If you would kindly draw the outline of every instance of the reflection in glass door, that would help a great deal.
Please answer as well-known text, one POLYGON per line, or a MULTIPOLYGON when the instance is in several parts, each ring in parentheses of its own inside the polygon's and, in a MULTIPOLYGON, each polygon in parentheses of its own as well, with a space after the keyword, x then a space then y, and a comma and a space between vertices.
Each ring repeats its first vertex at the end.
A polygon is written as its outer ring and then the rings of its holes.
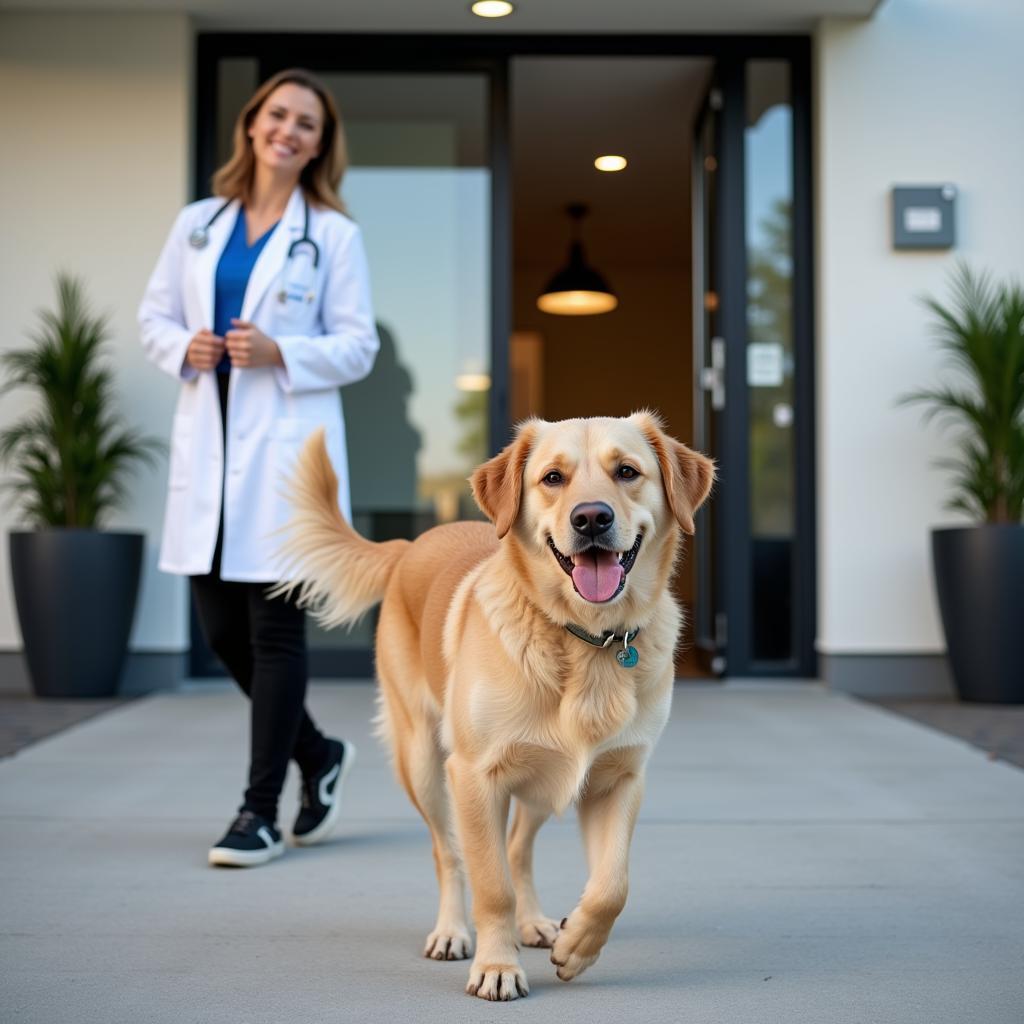
MULTIPOLYGON (((347 429, 354 526, 373 540, 411 538, 437 524, 478 515, 466 477, 489 454, 491 179, 487 148, 488 80, 483 74, 339 73, 322 76, 336 98, 345 125, 350 163, 341 191, 351 215, 361 227, 368 255, 381 348, 375 367, 367 380, 341 389, 347 429)), ((313 671, 349 674, 359 669, 373 643, 375 612, 350 631, 323 631, 311 622, 308 637, 313 671)))
POLYGON ((782 61, 752 60, 746 63, 746 90, 744 202, 747 263, 746 350, 749 422, 749 441, 752 623, 751 658, 757 662, 789 661, 794 651, 793 576, 795 528, 795 352, 793 326, 793 121, 789 63, 782 61))

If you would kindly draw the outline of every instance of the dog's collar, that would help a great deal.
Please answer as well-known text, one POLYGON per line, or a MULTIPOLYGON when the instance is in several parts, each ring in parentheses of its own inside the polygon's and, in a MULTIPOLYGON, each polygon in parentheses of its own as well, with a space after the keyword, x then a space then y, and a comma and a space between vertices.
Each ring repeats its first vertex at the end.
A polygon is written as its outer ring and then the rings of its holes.
POLYGON ((599 635, 592 634, 575 623, 566 623, 565 628, 576 637, 593 646, 604 649, 615 643, 621 642, 622 646, 616 653, 616 658, 623 667, 630 668, 634 667, 639 659, 636 648, 631 645, 630 641, 638 635, 640 627, 632 630, 626 629, 620 634, 613 631, 605 631, 599 635))

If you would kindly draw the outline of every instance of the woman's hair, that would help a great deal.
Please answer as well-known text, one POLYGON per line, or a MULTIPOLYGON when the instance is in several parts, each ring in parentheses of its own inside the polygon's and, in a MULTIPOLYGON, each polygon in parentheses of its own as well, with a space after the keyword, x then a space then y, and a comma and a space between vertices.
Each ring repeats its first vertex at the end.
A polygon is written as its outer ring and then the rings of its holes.
POLYGON ((213 194, 228 199, 240 199, 244 204, 250 200, 253 184, 255 161, 248 131, 264 102, 280 85, 293 83, 310 90, 318 96, 324 114, 319 154, 311 160, 301 172, 300 182, 308 202, 314 206, 329 207, 345 214, 346 209, 337 191, 347 166, 346 146, 339 114, 333 99, 321 81, 309 71, 295 68, 278 72, 260 86, 239 113, 233 132, 233 154, 215 173, 212 179, 213 194))

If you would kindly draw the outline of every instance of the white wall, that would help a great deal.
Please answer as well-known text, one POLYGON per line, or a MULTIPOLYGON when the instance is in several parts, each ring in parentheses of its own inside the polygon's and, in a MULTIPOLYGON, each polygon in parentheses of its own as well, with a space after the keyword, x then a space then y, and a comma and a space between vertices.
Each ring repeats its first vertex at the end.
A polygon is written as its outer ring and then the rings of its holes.
POLYGON ((897 395, 936 381, 942 365, 929 335, 928 317, 917 299, 924 292, 945 297, 949 273, 958 257, 1003 276, 1024 272, 1024 60, 1024 4, 1016 0, 890 0, 868 22, 825 21, 816 38, 818 342, 819 649, 825 653, 935 652, 944 648, 930 571, 929 527, 958 522, 943 506, 949 495, 948 478, 929 464, 949 447, 949 438, 922 424, 920 410, 896 407, 897 395), (935 254, 894 252, 890 242, 889 188, 895 184, 948 183, 959 187, 956 249, 935 254))
MULTIPOLYGON (((135 316, 141 293, 176 211, 188 198, 193 33, 186 15, 80 15, 0 13, 0 118, 4 139, 0 151, 0 206, 3 241, 0 250, 0 309, 4 309, 0 348, 21 347, 40 307, 53 305, 53 274, 61 268, 83 277, 96 310, 110 311, 119 409, 130 424, 166 439, 176 384, 147 363, 138 343, 135 316)), ((188 629, 185 581, 156 573, 156 548, 162 516, 166 464, 137 474, 132 499, 113 525, 147 532, 142 588, 131 645, 134 650, 179 651, 187 648, 188 629)), ((21 643, 11 591, 6 533, 21 524, 6 498, 0 510, 0 650, 17 649, 21 643)), ((29 406, 27 397, 13 392, 1 401, 0 425, 7 425, 29 406)))

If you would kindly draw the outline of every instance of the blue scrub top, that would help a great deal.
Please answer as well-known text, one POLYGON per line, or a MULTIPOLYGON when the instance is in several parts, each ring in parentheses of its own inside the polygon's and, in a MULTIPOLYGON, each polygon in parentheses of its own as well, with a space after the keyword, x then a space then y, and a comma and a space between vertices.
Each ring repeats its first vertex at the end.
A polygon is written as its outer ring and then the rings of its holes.
MULTIPOLYGON (((245 293, 252 270, 266 243, 280 222, 275 222, 251 247, 247 243, 247 232, 244 208, 240 207, 233 230, 219 260, 215 277, 213 332, 222 338, 232 327, 231 319, 240 317, 245 293)), ((230 358, 226 351, 216 369, 218 373, 229 373, 231 368, 230 358)))

